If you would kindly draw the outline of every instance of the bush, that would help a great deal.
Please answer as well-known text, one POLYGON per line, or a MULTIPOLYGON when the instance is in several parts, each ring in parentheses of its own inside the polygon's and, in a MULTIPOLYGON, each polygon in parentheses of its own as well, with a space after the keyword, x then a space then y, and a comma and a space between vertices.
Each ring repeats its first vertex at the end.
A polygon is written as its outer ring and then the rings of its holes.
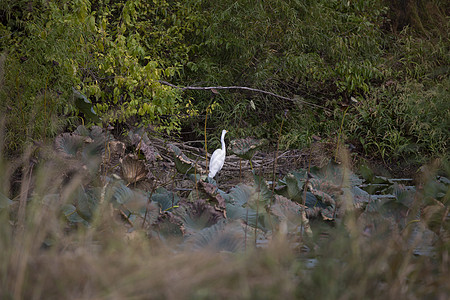
POLYGON ((366 152, 376 157, 380 156, 384 159, 395 161, 401 158, 423 163, 426 158, 432 156, 448 155, 448 138, 450 134, 448 124, 445 120, 449 120, 448 100, 450 79, 448 78, 441 83, 427 89, 421 84, 415 81, 408 82, 405 86, 397 87, 385 87, 375 91, 374 96, 365 99, 361 102, 349 123, 350 137, 360 142, 366 152))
POLYGON ((173 6, 164 0, 152 5, 138 1, 98 1, 94 7, 87 0, 73 0, 65 3, 33 1, 7 1, 6 5, 0 7, 2 40, 0 46, 4 63, 1 90, 1 110, 8 114, 6 125, 8 129, 7 142, 9 149, 19 149, 27 141, 53 136, 63 127, 74 123, 79 111, 74 102, 73 89, 86 96, 103 123, 126 123, 132 125, 145 125, 152 124, 157 128, 169 130, 179 129, 180 96, 178 90, 159 84, 158 79, 175 75, 186 58, 187 46, 179 42, 184 34, 193 29, 192 24, 196 17, 182 10, 179 3, 173 6), (178 11, 173 12, 172 7, 179 7, 178 11), (190 17, 193 22, 183 22, 190 17), (162 53, 163 48, 171 50, 162 53))
MULTIPOLYGON (((190 40, 197 45, 190 53, 192 62, 188 64, 180 78, 182 84, 230 85, 251 86, 292 98, 308 101, 334 109, 333 103, 344 101, 354 94, 366 94, 371 83, 380 81, 382 74, 378 68, 382 60, 384 37, 380 29, 385 11, 382 1, 354 1, 350 2, 332 1, 301 1, 279 0, 263 3, 252 1, 202 1, 200 6, 204 15, 203 29, 190 40)), ((241 134, 252 134, 261 137, 275 136, 285 109, 289 109, 296 118, 317 119, 312 126, 318 129, 323 126, 316 123, 324 119, 323 110, 314 108, 314 117, 310 117, 311 111, 294 102, 255 93, 229 92, 221 92, 213 101, 220 104, 213 112, 213 116, 210 120, 210 127, 219 128, 232 128, 241 134)), ((211 101, 208 93, 192 93, 197 110, 203 113, 211 101)), ((310 130, 309 135, 287 144, 294 146, 305 145, 300 140, 307 141, 315 130, 310 130)), ((295 122, 285 128, 298 126, 293 130, 307 132, 306 128, 295 122)), ((196 129, 201 133, 201 124, 196 129)))

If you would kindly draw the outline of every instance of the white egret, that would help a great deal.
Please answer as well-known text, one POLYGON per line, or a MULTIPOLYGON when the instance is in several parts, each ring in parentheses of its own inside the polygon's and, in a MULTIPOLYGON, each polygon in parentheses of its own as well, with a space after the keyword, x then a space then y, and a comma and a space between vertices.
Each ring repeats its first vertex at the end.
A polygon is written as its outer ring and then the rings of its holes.
POLYGON ((227 132, 227 130, 223 130, 222 132, 221 139, 222 148, 216 149, 213 153, 210 160, 209 167, 209 173, 208 177, 213 178, 214 178, 215 174, 221 170, 224 164, 226 153, 226 148, 224 139, 227 132))

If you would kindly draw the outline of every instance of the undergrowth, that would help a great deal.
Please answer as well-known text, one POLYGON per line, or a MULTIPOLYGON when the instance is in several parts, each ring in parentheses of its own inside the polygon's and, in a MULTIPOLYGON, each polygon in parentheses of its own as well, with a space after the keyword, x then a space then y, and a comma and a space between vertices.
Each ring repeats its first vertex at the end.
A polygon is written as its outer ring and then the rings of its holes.
POLYGON ((369 153, 374 157, 380 157, 389 162, 408 161, 412 163, 424 163, 430 155, 436 157, 443 156, 448 159, 448 139, 450 133, 448 124, 450 107, 448 101, 450 81, 448 77, 440 83, 428 88, 421 84, 414 81, 402 86, 398 86, 394 83, 390 86, 380 88, 372 96, 360 101, 355 107, 349 121, 347 131, 350 138, 354 139, 362 145, 365 153, 369 153))

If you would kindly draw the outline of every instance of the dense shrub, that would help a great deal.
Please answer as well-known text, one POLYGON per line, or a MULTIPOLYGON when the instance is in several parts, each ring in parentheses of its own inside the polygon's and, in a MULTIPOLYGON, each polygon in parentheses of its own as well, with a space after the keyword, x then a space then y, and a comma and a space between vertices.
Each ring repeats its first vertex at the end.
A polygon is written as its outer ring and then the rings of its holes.
POLYGON ((184 33, 192 29, 191 24, 183 19, 196 17, 182 12, 174 12, 167 1, 159 1, 151 5, 140 1, 98 1, 91 8, 91 2, 84 0, 73 0, 66 3, 33 1, 8 1, 0 7, 2 39, 0 43, 3 65, 1 97, 1 110, 8 114, 7 125, 8 130, 7 144, 10 149, 20 148, 25 141, 54 135, 60 127, 75 122, 74 118, 59 118, 63 115, 72 117, 78 114, 80 108, 74 105, 73 89, 86 96, 86 101, 91 101, 95 111, 104 123, 127 122, 131 125, 141 124, 145 125, 152 124, 162 129, 172 130, 178 128, 178 118, 172 116, 178 113, 180 100, 178 91, 158 83, 159 78, 173 75, 187 56, 187 47, 178 41, 184 33), (172 51, 161 52, 163 48, 172 51))
POLYGON ((400 159, 418 159, 422 164, 430 152, 433 156, 448 155, 448 139, 450 135, 448 124, 445 120, 449 120, 448 99, 450 82, 448 77, 445 81, 431 88, 427 88, 416 82, 410 82, 400 87, 383 87, 376 91, 373 96, 365 99, 357 106, 349 125, 349 129, 352 138, 359 140, 366 153, 370 153, 375 157, 381 157, 387 160, 394 161, 400 159))
MULTIPOLYGON (((201 6, 206 16, 205 28, 198 37, 199 48, 182 81, 186 84, 205 82, 209 84, 252 86, 293 98, 311 101, 317 104, 327 105, 335 99, 346 100, 350 95, 366 93, 371 83, 380 79, 381 73, 378 69, 381 62, 384 39, 382 33, 379 29, 385 9, 381 1, 353 1, 346 4, 339 1, 294 1, 280 0, 268 2, 242 1, 203 1, 201 6)), ((264 120, 264 135, 271 135, 285 109, 290 109, 295 117, 309 119, 309 115, 314 113, 288 101, 256 94, 222 93, 217 101, 221 106, 215 111, 217 122, 210 122, 216 126, 224 122, 227 126, 236 128, 249 126, 261 129, 261 120, 264 120), (256 110, 252 109, 250 104, 255 104, 256 110)), ((196 98, 205 99, 198 102, 199 111, 203 111, 210 102, 207 95, 195 94, 196 98)), ((298 146, 305 144, 297 140, 290 144, 298 146)))

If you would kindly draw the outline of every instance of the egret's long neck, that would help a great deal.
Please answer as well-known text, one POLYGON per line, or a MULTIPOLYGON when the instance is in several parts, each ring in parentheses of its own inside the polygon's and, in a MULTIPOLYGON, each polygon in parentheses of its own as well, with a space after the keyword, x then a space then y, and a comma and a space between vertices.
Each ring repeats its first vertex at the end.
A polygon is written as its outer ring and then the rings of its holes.
POLYGON ((225 154, 226 151, 225 140, 224 140, 226 132, 223 132, 221 138, 222 150, 225 154))

